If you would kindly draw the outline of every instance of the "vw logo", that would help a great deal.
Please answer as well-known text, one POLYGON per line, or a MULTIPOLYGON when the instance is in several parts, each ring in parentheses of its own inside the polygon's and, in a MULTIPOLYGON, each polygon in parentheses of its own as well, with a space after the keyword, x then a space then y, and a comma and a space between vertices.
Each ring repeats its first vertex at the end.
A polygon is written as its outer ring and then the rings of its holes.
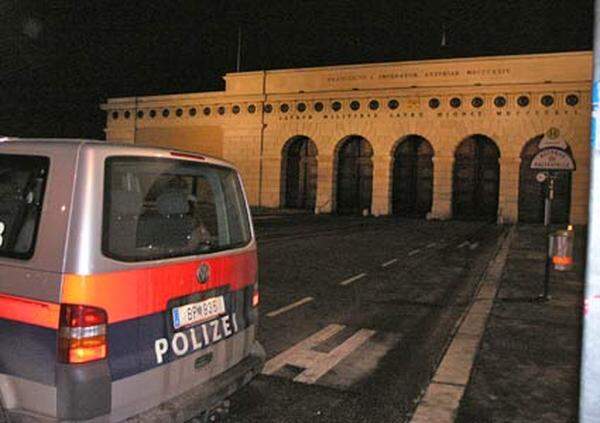
POLYGON ((210 268, 207 263, 202 263, 199 267, 196 274, 198 282, 201 283, 205 283, 209 280, 210 276, 210 268))

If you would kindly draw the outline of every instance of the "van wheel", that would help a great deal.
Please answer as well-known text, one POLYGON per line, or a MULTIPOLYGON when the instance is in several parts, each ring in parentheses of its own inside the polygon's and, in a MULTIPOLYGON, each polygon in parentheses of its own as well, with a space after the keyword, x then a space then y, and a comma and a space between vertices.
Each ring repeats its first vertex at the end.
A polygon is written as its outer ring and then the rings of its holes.
POLYGON ((3 406, 0 403, 0 423, 9 423, 9 421, 7 413, 3 406))

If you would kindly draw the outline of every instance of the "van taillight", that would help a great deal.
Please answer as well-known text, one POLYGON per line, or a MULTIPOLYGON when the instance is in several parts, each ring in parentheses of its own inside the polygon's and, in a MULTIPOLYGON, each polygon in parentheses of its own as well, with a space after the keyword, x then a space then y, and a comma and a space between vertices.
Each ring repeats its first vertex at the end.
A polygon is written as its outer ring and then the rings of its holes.
POLYGON ((58 360, 63 363, 73 364, 76 363, 85 363, 106 358, 108 353, 106 333, 106 328, 108 319, 105 311, 99 308, 80 305, 62 304, 60 311, 58 353, 58 360))
POLYGON ((258 306, 260 301, 260 297, 257 283, 254 287, 252 295, 252 305, 253 307, 257 307, 258 306))

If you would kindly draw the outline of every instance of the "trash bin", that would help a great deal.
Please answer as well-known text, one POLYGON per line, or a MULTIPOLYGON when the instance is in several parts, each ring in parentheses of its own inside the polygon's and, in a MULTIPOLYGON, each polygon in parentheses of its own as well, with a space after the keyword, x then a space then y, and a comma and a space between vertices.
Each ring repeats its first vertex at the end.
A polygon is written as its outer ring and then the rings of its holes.
POLYGON ((550 235, 550 255, 552 259, 552 263, 555 270, 562 271, 566 271, 571 269, 573 265, 573 251, 574 231, 572 230, 559 230, 550 235))

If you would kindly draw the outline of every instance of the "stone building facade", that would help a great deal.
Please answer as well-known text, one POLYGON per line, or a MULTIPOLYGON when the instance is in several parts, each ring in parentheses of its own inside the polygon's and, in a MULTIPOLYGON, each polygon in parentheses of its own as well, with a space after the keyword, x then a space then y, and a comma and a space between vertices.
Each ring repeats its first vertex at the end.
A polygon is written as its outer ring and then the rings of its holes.
POLYGON ((317 213, 339 212, 381 215, 394 214, 435 218, 498 218, 504 221, 540 221, 543 211, 544 186, 535 180, 536 172, 528 168, 541 140, 563 140, 576 163, 575 172, 558 174, 553 220, 557 222, 586 223, 588 205, 590 96, 592 71, 592 52, 564 53, 405 62, 235 73, 225 75, 226 90, 217 92, 108 99, 101 107, 107 111, 106 140, 184 149, 221 157, 234 163, 241 171, 252 206, 304 208, 317 213))

